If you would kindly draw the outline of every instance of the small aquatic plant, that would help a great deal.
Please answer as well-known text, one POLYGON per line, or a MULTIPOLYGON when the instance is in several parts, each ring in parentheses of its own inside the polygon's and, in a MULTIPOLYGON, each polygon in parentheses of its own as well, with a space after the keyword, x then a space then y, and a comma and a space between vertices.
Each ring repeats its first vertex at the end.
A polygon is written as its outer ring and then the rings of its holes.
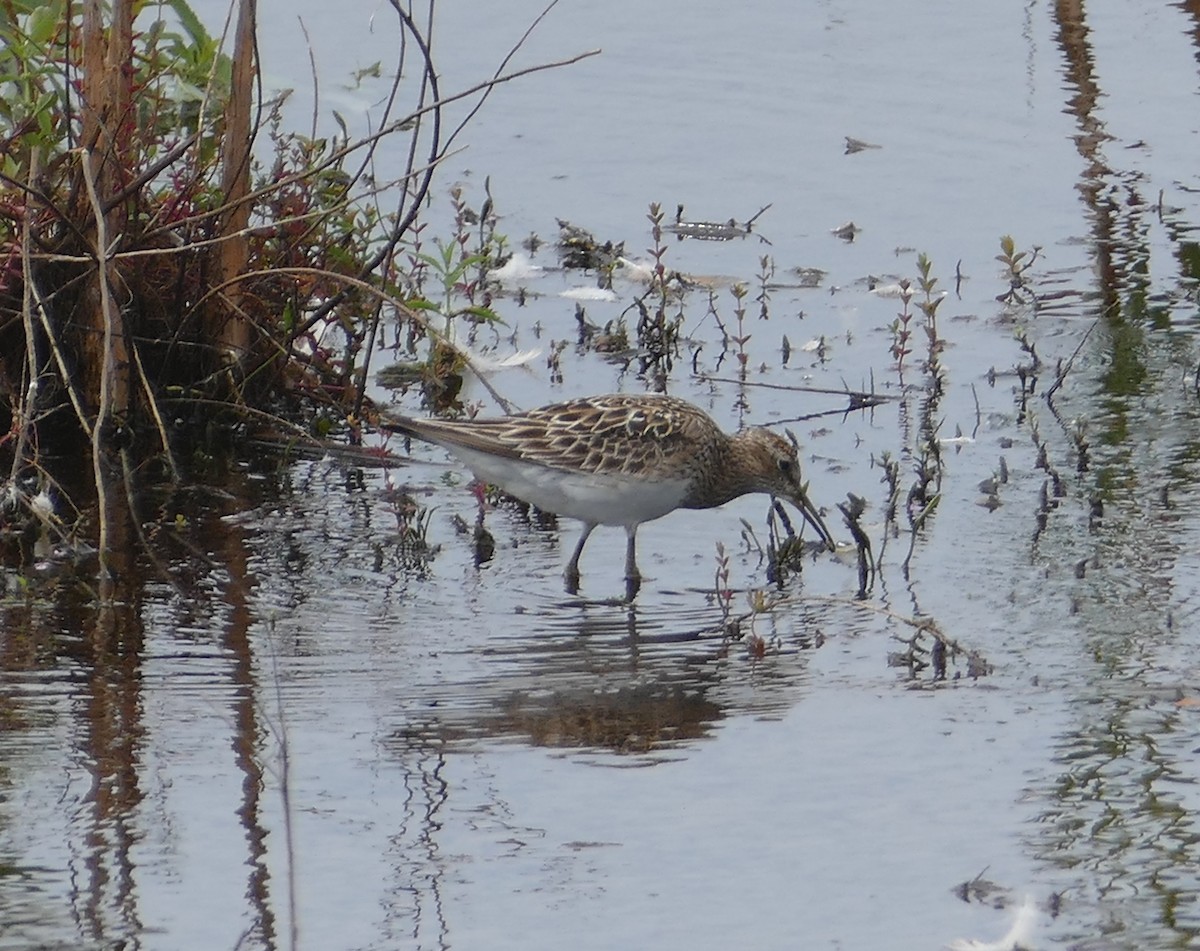
POLYGON ((874 582, 876 567, 872 555, 870 539, 861 523, 862 517, 866 510, 866 501, 852 493, 848 493, 847 502, 838 504, 838 508, 842 513, 845 523, 849 529, 856 545, 858 568, 859 586, 856 598, 865 599, 874 582))
POLYGON ((916 306, 923 316, 927 347, 925 368, 929 381, 929 403, 936 404, 944 390, 945 378, 940 356, 945 346, 944 340, 939 336, 937 320, 937 309, 945 298, 945 294, 937 291, 937 278, 932 275, 932 263, 925 253, 920 253, 917 260, 917 289, 920 296, 916 298, 916 306))
POLYGON ((735 633, 731 613, 733 592, 730 586, 730 559, 723 543, 719 541, 716 544, 716 564, 714 584, 714 591, 717 604, 721 614, 721 631, 728 634, 735 633))
POLYGON ((1040 256, 1041 247, 1036 245, 1028 251, 1019 251, 1013 238, 1007 234, 1000 238, 1001 253, 995 257, 1004 267, 1003 273, 1009 285, 1007 290, 995 299, 1006 304, 1036 304, 1036 294, 1029 288, 1025 275, 1040 256))
POLYGON ((658 391, 665 391, 666 382, 678 353, 679 330, 683 322, 682 302, 671 292, 672 278, 665 265, 666 246, 663 241, 662 210, 658 203, 651 203, 648 216, 651 226, 652 247, 648 250, 652 261, 647 292, 636 299, 635 306, 639 314, 636 332, 640 353, 641 374, 653 373, 658 391))
POLYGON ((759 271, 758 276, 759 292, 755 299, 759 306, 759 320, 769 320, 769 311, 771 282, 775 275, 775 263, 771 255, 763 255, 759 260, 759 271))
POLYGON ((906 278, 899 282, 899 298, 901 302, 901 309, 896 318, 889 327, 892 339, 889 351, 895 360, 899 380, 903 384, 905 357, 911 353, 911 340, 912 332, 909 326, 913 316, 910 307, 912 299, 912 291, 911 284, 906 278))

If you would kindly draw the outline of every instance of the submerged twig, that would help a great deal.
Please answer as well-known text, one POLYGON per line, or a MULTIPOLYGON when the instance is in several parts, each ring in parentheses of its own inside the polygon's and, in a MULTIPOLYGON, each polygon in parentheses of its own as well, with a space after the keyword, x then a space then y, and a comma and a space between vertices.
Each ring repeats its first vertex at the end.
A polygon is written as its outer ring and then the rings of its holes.
POLYGON ((802 386, 715 376, 704 374, 698 374, 697 379, 702 382, 734 384, 740 386, 761 388, 788 392, 843 396, 850 400, 850 405, 845 408, 797 417, 793 421, 846 412, 874 407, 898 398, 894 396, 867 391, 857 391, 846 388, 839 389, 802 386))
POLYGON ((1057 369, 1055 380, 1047 389, 1044 395, 1045 401, 1050 402, 1054 394, 1064 383, 1067 375, 1073 367, 1075 360, 1090 337, 1099 320, 1092 323, 1078 343, 1071 355, 1064 364, 1060 363, 1057 369))

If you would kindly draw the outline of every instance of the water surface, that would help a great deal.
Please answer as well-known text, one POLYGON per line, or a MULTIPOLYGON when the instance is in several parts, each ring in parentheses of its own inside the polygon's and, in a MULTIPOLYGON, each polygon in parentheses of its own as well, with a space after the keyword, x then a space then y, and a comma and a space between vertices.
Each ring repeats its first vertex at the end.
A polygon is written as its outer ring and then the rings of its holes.
MULTIPOLYGON (((749 306, 748 374, 741 385, 702 291, 686 301, 684 353, 669 384, 729 426, 792 420, 815 497, 847 540, 833 504, 858 494, 881 571, 861 601, 852 553, 813 560, 778 593, 743 528, 765 538, 766 499, 746 498, 714 512, 673 514, 640 532, 645 585, 634 605, 620 603, 623 534, 600 530, 587 547, 582 596, 566 595, 560 577, 579 526, 546 524, 506 506, 484 513, 497 552, 481 566, 453 516, 473 525, 478 508, 461 469, 438 451, 414 446, 411 465, 391 470, 266 455, 180 505, 199 550, 177 590, 147 571, 106 616, 74 577, 9 578, 0 643, 0 947, 283 948, 938 948, 959 937, 999 938, 1026 896, 1038 907, 1031 947, 1189 948, 1197 935, 1196 730, 1197 191, 1194 114, 1200 28, 1193 5, 888 3, 830 0, 797 11, 788 5, 559 4, 513 61, 519 67, 600 47, 602 56, 500 87, 464 132, 442 172, 479 204, 485 175, 514 242, 532 231, 552 240, 561 216, 644 257, 649 202, 715 223, 771 207, 755 226, 768 242, 671 242, 670 266, 716 280, 718 314, 732 321, 731 281, 756 284, 762 256, 770 256, 769 321, 749 306), (917 252, 928 254, 946 299, 938 311, 944 391, 934 399, 920 322, 902 379, 890 350, 899 301, 870 292, 871 283, 914 277, 917 252), (984 665, 951 656, 946 680, 890 663, 925 618, 984 665), (997 301, 1010 287, 996 258, 1003 234, 1038 252, 1024 306, 997 301), (938 503, 913 542, 903 502, 935 445, 938 503), (399 543, 397 487, 429 511, 430 559, 399 543), (760 386, 875 389, 890 400, 870 411, 843 412, 845 399, 760 386), (742 637, 722 636, 716 543, 724 544, 742 637), (899 525, 886 524, 885 454, 899 463, 899 525), (800 287, 799 266, 826 272, 818 287, 800 287), (830 233, 849 220, 862 229, 851 243, 830 233), (752 595, 783 599, 750 617, 752 595), (844 154, 847 135, 880 147, 844 154)), ((568 340, 559 384, 539 362, 493 381, 517 405, 649 385, 635 370, 575 346, 574 304, 556 294, 595 276, 558 272, 548 245, 526 303, 496 300, 520 347, 568 340)), ((396 46, 386 6, 346 4, 302 11, 322 75, 322 106, 353 114, 375 104, 376 89, 344 90, 342 78, 396 46)), ((485 79, 540 8, 442 2, 436 37, 446 89, 485 79)), ((303 89, 294 8, 265 4, 260 11, 267 74, 303 89)), ((616 302, 586 305, 600 325, 621 315, 640 289, 618 279, 616 302)))

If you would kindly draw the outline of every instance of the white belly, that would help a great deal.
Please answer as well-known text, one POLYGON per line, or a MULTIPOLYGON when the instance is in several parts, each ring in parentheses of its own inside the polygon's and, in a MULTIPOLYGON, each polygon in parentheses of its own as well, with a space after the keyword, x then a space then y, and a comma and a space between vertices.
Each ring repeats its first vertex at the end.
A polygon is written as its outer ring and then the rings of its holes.
POLYGON ((514 459, 494 456, 458 446, 447 448, 471 468, 478 479, 498 486, 510 494, 546 511, 595 524, 629 526, 658 518, 676 509, 684 497, 688 482, 682 479, 653 481, 621 475, 587 473, 558 469, 514 459))

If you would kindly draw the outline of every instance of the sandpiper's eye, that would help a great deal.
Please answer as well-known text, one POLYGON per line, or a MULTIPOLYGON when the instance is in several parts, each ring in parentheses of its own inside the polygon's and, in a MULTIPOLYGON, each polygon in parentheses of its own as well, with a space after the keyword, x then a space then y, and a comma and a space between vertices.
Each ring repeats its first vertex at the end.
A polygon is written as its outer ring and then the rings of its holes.
POLYGON ((778 460, 778 466, 782 474, 789 476, 792 475, 794 468, 793 460, 786 458, 782 458, 778 460))

